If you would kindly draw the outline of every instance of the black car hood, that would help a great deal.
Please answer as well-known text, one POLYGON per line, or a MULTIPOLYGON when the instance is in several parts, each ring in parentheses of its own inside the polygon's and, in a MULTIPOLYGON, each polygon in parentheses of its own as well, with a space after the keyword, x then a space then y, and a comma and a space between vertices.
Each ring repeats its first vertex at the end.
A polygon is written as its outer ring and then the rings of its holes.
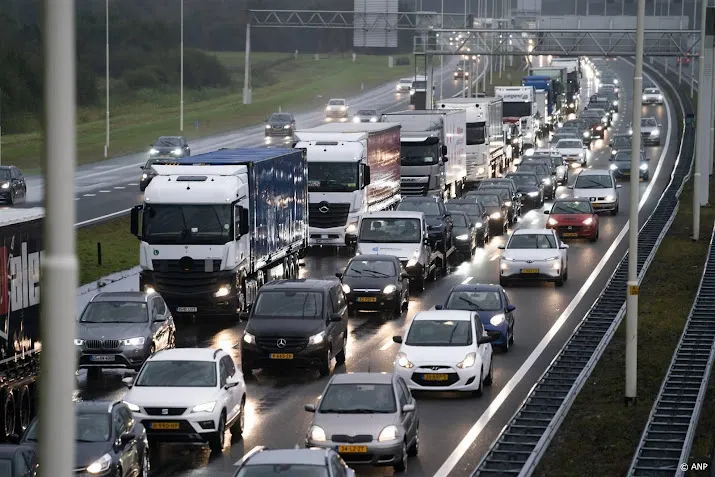
POLYGON ((383 289, 390 284, 397 285, 397 277, 381 277, 377 275, 371 277, 367 272, 364 276, 358 277, 348 276, 344 276, 342 282, 347 285, 352 289, 383 289))
POLYGON ((502 211, 502 207, 500 206, 487 206, 485 205, 484 207, 486 212, 490 215, 496 212, 500 212, 502 211))
POLYGON ((456 236, 467 234, 468 236, 471 232, 470 228, 461 226, 454 226, 453 229, 453 234, 456 236))
POLYGON ((443 223, 442 217, 436 216, 426 216, 425 220, 428 226, 436 227, 440 227, 444 225, 444 221, 443 223))
POLYGON ((521 193, 536 192, 540 190, 539 186, 533 185, 523 184, 525 185, 517 185, 517 191, 521 193))
MULTIPOLYGON (((631 168, 631 161, 629 160, 627 161, 610 161, 614 164, 621 170, 630 170, 631 168)), ((641 161, 639 165, 647 164, 647 162, 641 161)))
POLYGON ((326 322, 324 318, 312 319, 302 318, 299 316, 295 318, 250 318, 246 328, 246 331, 258 337, 267 335, 274 336, 278 335, 286 337, 308 337, 324 331, 326 322))
POLYGON ((154 149, 160 153, 166 154, 171 152, 175 150, 176 149, 181 149, 181 147, 179 146, 154 146, 153 149, 154 149))

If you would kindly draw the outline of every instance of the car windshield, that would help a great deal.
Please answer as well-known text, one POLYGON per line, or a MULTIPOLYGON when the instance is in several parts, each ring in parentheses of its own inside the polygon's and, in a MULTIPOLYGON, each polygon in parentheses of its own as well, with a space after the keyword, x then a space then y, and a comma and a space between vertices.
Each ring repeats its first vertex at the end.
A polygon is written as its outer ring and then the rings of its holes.
POLYGON ((527 174, 514 174, 512 175, 508 175, 507 177, 512 179, 517 185, 534 185, 534 186, 538 185, 538 179, 535 175, 527 174))
POLYGON ((577 176, 577 178, 573 188, 578 189, 588 189, 609 188, 613 188, 613 183, 610 175, 603 174, 585 175, 581 174, 577 176))
POLYGON ((617 162, 630 162, 632 159, 632 155, 631 150, 619 150, 615 156, 614 156, 613 160, 617 162))
POLYGON ((348 265, 345 276, 352 277, 394 277, 396 274, 396 268, 393 261, 383 260, 363 260, 353 259, 348 265))
POLYGON ((256 302, 253 307, 252 318, 294 318, 317 319, 322 318, 323 298, 322 293, 307 291, 287 291, 267 290, 260 293, 256 302))
POLYGON ((397 207, 396 210, 400 211, 404 211, 423 212, 427 216, 435 216, 440 215, 440 208, 437 202, 428 200, 412 201, 402 201, 397 207))
MULTIPOLYGON (((108 412, 104 413, 98 413, 75 413, 75 417, 76 431, 75 438, 77 442, 108 442, 111 436, 111 416, 108 412)), ((39 420, 35 419, 27 430, 23 439, 32 442, 38 441, 39 420)), ((1 471, 0 475, 5 475, 1 471)))
POLYGON ((525 172, 533 172, 539 175, 547 176, 548 172, 545 170, 546 166, 542 164, 528 163, 523 163, 518 166, 517 170, 525 172))
POLYGON ((501 180, 488 179, 481 182, 477 190, 490 187, 502 187, 511 188, 511 184, 507 181, 503 180, 501 180))
POLYGON ((499 195, 501 199, 507 201, 511 198, 511 194, 509 189, 503 187, 499 187, 492 185, 488 185, 479 189, 482 190, 492 192, 499 195))
POLYGON ((453 225, 457 227, 469 227, 468 217, 464 214, 453 214, 452 217, 453 225))
POLYGON ((319 413, 342 413, 346 414, 357 413, 371 414, 376 413, 393 413, 397 412, 396 402, 393 388, 391 384, 366 384, 333 384, 328 387, 318 409, 319 413))
MULTIPOLYGON (((232 211, 233 207, 229 204, 215 205, 154 204, 150 205, 146 204, 144 209, 142 231, 142 240, 149 244, 184 245, 198 244, 205 245, 222 245, 233 239, 233 228, 232 211)), ((259 222, 268 221, 268 217, 259 218, 259 222)))
POLYGON ((414 320, 409 330, 405 344, 411 346, 467 346, 472 344, 472 339, 471 322, 462 320, 458 321, 434 320, 414 320))
POLYGON ((614 138, 612 147, 617 148, 626 148, 631 146, 631 137, 620 136, 614 138))
POLYGON ((357 113, 357 115, 369 116, 375 116, 377 115, 377 111, 375 110, 359 110, 357 113))
POLYGON ((0 169, 0 180, 2 180, 7 181, 11 179, 11 174, 10 169, 0 169))
POLYGON ((447 209, 450 211, 462 211, 466 213, 470 218, 472 220, 476 222, 481 222, 481 218, 484 212, 483 212, 481 204, 475 201, 473 202, 462 202, 456 203, 452 202, 447 204, 447 209))
POLYGON ((553 249, 557 248, 557 245, 553 235, 549 234, 527 233, 522 234, 512 234, 512 237, 506 248, 509 249, 553 249))
POLYGON ((340 106, 341 105, 345 105, 345 100, 341 99, 332 99, 327 103, 330 105, 336 105, 340 106))
POLYGON ((642 126, 655 127, 657 126, 657 123, 655 119, 653 118, 643 118, 641 122, 642 126))
POLYGON ((370 243, 418 243, 422 241, 421 222, 418 218, 381 218, 383 219, 364 218, 361 223, 359 242, 370 243))
POLYGON ((660 94, 660 91, 657 89, 651 88, 647 88, 644 93, 647 94, 660 94))
POLYGON ((281 122, 290 122, 292 119, 290 115, 285 113, 275 113, 271 115, 270 120, 270 121, 281 122))
POLYGON ((399 80, 399 83, 404 84, 412 84, 412 83, 414 80, 410 78, 404 78, 399 80))
POLYGON ((492 207, 501 205, 500 199, 498 195, 496 195, 489 193, 491 194, 475 194, 468 196, 475 199, 481 203, 486 207, 492 207))
POLYGON ((591 206, 589 202, 581 201, 556 201, 552 207, 550 214, 589 214, 593 213, 591 206))
POLYGON ((148 316, 147 303, 130 301, 126 302, 120 301, 98 301, 88 303, 78 322, 83 323, 143 323, 148 322, 148 316))
POLYGON ((583 145, 583 143, 579 140, 570 139, 566 139, 564 140, 560 140, 557 144, 556 148, 576 148, 581 149, 583 145))
POLYGON ((308 171, 308 192, 352 192, 358 190, 359 162, 352 163, 338 162, 334 163, 330 162, 315 162, 310 164, 308 171))
POLYGON ((216 366, 213 361, 168 361, 157 360, 157 361, 147 361, 136 380, 135 386, 156 387, 213 387, 217 386, 217 375, 216 366))
POLYGON ((496 311, 504 309, 499 292, 493 291, 475 291, 461 290, 450 293, 444 309, 452 309, 478 311, 496 311))
POLYGON ((177 147, 181 145, 181 140, 177 137, 160 137, 155 144, 156 147, 177 147))
POLYGON ((273 477, 277 476, 284 477, 329 477, 327 467, 323 466, 296 464, 262 464, 258 465, 251 465, 242 467, 239 471, 236 477, 273 477))

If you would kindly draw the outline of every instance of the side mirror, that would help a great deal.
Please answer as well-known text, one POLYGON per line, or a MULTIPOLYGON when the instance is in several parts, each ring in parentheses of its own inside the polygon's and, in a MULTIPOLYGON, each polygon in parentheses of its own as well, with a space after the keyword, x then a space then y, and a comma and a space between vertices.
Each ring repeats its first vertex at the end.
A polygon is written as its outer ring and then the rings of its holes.
POLYGON ((570 246, 562 242, 560 245, 560 248, 563 249, 568 249, 569 247, 570 246))
MULTIPOLYGON (((442 156, 443 156, 447 156, 448 152, 447 146, 446 145, 442 145, 441 150, 442 156)), ((446 161, 446 157, 445 158, 446 161)))
POLYGON ((435 305, 435 310, 444 310, 443 305, 439 304, 435 305))
POLYGON ((371 183, 371 171, 369 166, 365 166, 364 169, 364 176, 363 178, 365 187, 371 183))
POLYGON ((139 167, 141 171, 145 170, 145 166, 143 165, 139 167))
POLYGON ((335 272, 335 276, 339 279, 342 279, 343 275, 342 273, 338 272, 336 274, 335 272))
POLYGON ((550 210, 544 210, 544 214, 548 215, 549 213, 550 215, 550 210))
POLYGON ((401 276, 402 279, 409 279, 410 277, 410 275, 406 273, 402 273, 401 276))
POLYGON ((487 344, 487 343, 491 343, 498 340, 501 336, 501 332, 497 331, 488 331, 486 336, 481 337, 478 341, 478 345, 487 344))
POLYGON ((122 379, 122 383, 126 385, 128 387, 132 387, 132 386, 134 382, 134 378, 133 376, 129 376, 122 379))
POLYGON ((250 229, 249 218, 249 213, 248 209, 241 206, 237 209, 239 210, 239 232, 241 236, 249 234, 250 229))
POLYGON ((505 250, 506 247, 505 244, 500 244, 498 247, 499 250, 505 250))
POLYGON ((313 404, 307 404, 304 406, 304 410, 311 413, 315 413, 316 411, 316 406, 313 404))
POLYGON ((341 322, 343 317, 341 313, 334 313, 330 315, 329 320, 331 322, 341 322))
POLYGON ((394 343, 401 344, 403 341, 402 336, 393 336, 393 338, 392 338, 394 343))
POLYGON ((508 305, 506 309, 507 312, 512 312, 516 310, 516 307, 513 305, 508 305))
POLYGON ((239 380, 235 375, 234 376, 228 377, 226 382, 224 386, 225 389, 229 389, 234 387, 238 385, 240 381, 239 380))
POLYGON ((141 238, 139 230, 140 213, 143 209, 143 205, 136 205, 131 209, 130 224, 130 233, 137 237, 137 238, 141 238))
POLYGON ((414 412, 415 410, 415 404, 405 404, 407 405, 403 405, 402 410, 405 413, 414 412))
POLYGON ((123 444, 128 444, 128 443, 133 441, 136 437, 133 433, 129 432, 126 432, 120 436, 120 442, 123 444))
POLYGON ((620 185, 616 185, 617 190, 618 189, 622 188, 622 185, 618 184, 620 185))

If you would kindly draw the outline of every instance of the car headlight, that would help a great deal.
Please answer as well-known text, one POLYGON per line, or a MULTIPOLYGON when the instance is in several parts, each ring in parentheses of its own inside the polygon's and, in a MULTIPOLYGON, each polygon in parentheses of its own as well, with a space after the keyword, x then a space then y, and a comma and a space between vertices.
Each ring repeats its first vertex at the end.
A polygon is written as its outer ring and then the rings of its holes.
POLYGON ((397 287, 393 284, 389 284, 383 289, 382 293, 386 295, 388 295, 396 291, 397 287))
POLYGON ((354 117, 353 120, 354 123, 358 123, 360 122, 360 118, 356 117, 354 117))
POLYGON ((311 441, 316 442, 327 442, 327 437, 325 431, 321 427, 314 425, 310 430, 309 435, 311 441))
POLYGON ((555 219, 551 218, 549 218, 547 222, 548 224, 553 226, 558 224, 558 223, 555 219))
POLYGON ((182 149, 178 148, 177 148, 172 151, 173 156, 174 155, 181 155, 182 153, 182 149))
POLYGON ((342 284, 343 293, 348 294, 351 292, 351 288, 347 285, 346 284, 342 284))
POLYGON ((582 152, 578 154, 578 157, 582 157, 580 158, 584 157, 584 153, 582 152))
POLYGON ((231 291, 231 287, 228 285, 222 285, 215 294, 215 297, 224 297, 229 295, 231 291))
POLYGON ((483 223, 481 222, 477 222, 475 225, 476 228, 481 228, 483 227, 483 223))
POLYGON ((617 198, 615 196, 609 195, 610 196, 606 196, 605 200, 608 201, 613 201, 617 198))
POLYGON ((575 106, 575 104, 573 103, 569 103, 569 108, 574 108, 575 106))
POLYGON ((539 194, 539 192, 528 192, 527 196, 528 195, 530 197, 537 197, 539 194))
POLYGON ((92 474, 99 474, 105 472, 110 469, 112 462, 112 457, 108 452, 87 467, 87 473, 92 474))
POLYGON ((378 442, 383 442, 397 440, 399 436, 399 432, 397 426, 391 425, 384 428, 381 432, 378 437, 378 442))
POLYGON ((584 226, 585 225, 591 225, 593 223, 593 219, 592 218, 588 218, 583 221, 584 226))
POLYGON ((284 129, 288 130, 289 128, 290 130, 291 126, 290 124, 286 124, 285 126, 284 124, 284 129))
POLYGON ((491 219, 497 219, 501 218, 501 212, 494 212, 496 213, 492 213, 490 216, 491 219))
POLYGON ((476 362, 476 353, 472 352, 468 353, 462 361, 456 365, 458 368, 463 369, 473 367, 476 362))
POLYGON ((396 357, 396 362, 400 367, 407 368, 409 369, 414 367, 414 364, 410 362, 407 356, 404 352, 399 352, 396 357))
MULTIPOLYGON (((142 180, 147 179, 148 175, 145 173, 143 174, 142 175, 142 180)), ((2 188, 6 188, 7 184, 3 184, 2 188)))
POLYGON ((416 258, 412 258, 407 262, 406 267, 408 268, 416 266, 418 262, 416 258))
POLYGON ((662 101, 663 100, 663 96, 661 95, 660 95, 657 97, 659 98, 657 99, 662 101))
POLYGON ((612 104, 613 106, 617 106, 618 105, 618 101, 613 101, 612 104))
POLYGON ((345 106, 341 106, 340 109, 342 111, 346 111, 347 109, 347 107, 345 106))
POLYGON ((457 235, 456 238, 458 240, 463 240, 461 241, 468 240, 469 236, 467 234, 457 235))
POLYGON ((248 332, 245 332, 243 337, 243 341, 248 344, 255 344, 256 342, 255 336, 248 332))
POLYGON ((543 182, 546 185, 550 185, 551 183, 551 179, 549 178, 545 178, 544 177, 543 182))
POLYGON ((326 108, 326 112, 332 111, 330 110, 333 109, 329 106, 327 107, 326 108))
POLYGON ((590 137, 590 132, 586 131, 587 132, 583 132, 583 137, 586 138, 590 137))
POLYGON ((266 124, 265 127, 265 129, 271 129, 271 125, 270 124, 266 124))
POLYGON ((358 222, 356 221, 352 222, 350 222, 347 226, 345 231, 347 235, 348 234, 351 234, 356 232, 358 222))
POLYGON ((133 338, 120 340, 121 342, 124 346, 140 346, 145 344, 145 337, 137 337, 133 338))
POLYGON ((619 80, 618 79, 614 79, 613 81, 615 85, 619 84, 619 80))
POLYGON ((157 149, 153 148, 151 150, 150 148, 149 154, 154 155, 159 153, 159 151, 157 149))
POLYGON ((557 125, 558 128, 562 128, 563 126, 563 122, 558 122, 557 125))
POLYGON ((375 123, 376 123, 378 118, 374 117, 372 117, 371 119, 370 117, 370 122, 375 123))
POLYGON ((612 170, 617 170, 618 168, 616 164, 610 164, 609 169, 612 170))
POLYGON ((137 405, 130 402, 129 402, 123 401, 132 412, 138 412, 140 411, 140 407, 137 405))
POLYGON ((85 340, 79 339, 74 339, 74 345, 78 346, 82 346, 84 344, 85 340))
POLYGON ((508 207, 511 207, 512 206, 512 202, 511 201, 508 201, 504 202, 504 205, 508 207))
POLYGON ((603 127, 602 126, 598 126, 596 129, 599 131, 603 130, 603 127))
POLYGON ((148 294, 151 294, 156 293, 155 289, 151 286, 145 286, 145 287, 144 291, 148 294))
POLYGON ((415 93, 415 91, 411 90, 410 91, 410 95, 414 95, 415 93))
POLYGON ((650 135, 653 136, 657 136, 659 135, 659 131, 657 130, 653 130, 655 131, 651 131, 650 135))
POLYGON ((323 331, 319 333, 309 337, 309 345, 316 345, 320 344, 324 341, 325 337, 325 332, 323 331))
POLYGON ((647 100, 647 96, 645 95, 643 95, 642 98, 643 101, 646 101, 647 100))
POLYGON ((612 149, 611 151, 611 155, 615 156, 617 152, 615 149, 612 149))
POLYGON ((640 166, 640 170, 644 171, 648 170, 648 165, 646 164, 641 164, 640 166))
POLYGON ((505 315, 503 314, 498 314, 493 316, 490 320, 490 324, 493 326, 498 326, 504 322, 505 320, 505 315))
POLYGON ((214 409, 217 402, 213 401, 209 402, 198 405, 193 407, 191 411, 193 413, 208 413, 213 412, 214 409))
POLYGON ((633 130, 631 129, 629 129, 628 134, 631 135, 633 134, 633 130))

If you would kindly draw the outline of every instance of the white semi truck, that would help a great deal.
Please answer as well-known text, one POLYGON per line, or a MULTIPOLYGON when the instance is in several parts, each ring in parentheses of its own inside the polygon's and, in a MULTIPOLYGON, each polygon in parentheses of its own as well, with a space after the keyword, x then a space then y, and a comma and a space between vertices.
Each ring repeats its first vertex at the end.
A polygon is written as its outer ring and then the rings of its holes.
POLYGON ((388 123, 399 123, 402 127, 400 132, 401 164, 401 196, 440 196, 447 199, 461 195, 467 175, 465 143, 466 135, 466 114, 464 110, 424 110, 422 111, 406 111, 383 114, 382 121, 388 123))
POLYGON ((309 209, 309 246, 351 247, 356 240, 359 220, 367 211, 379 211, 392 209, 400 200, 400 125, 379 123, 333 123, 295 132, 296 148, 307 150, 309 209))
POLYGON ((483 180, 495 176, 507 167, 507 158, 505 152, 505 134, 503 126, 503 99, 494 97, 478 97, 476 98, 445 98, 438 102, 438 109, 463 109, 466 114, 466 143, 465 147, 467 176, 466 181, 466 187, 471 188, 483 180))
POLYGON ((495 96, 503 99, 503 118, 504 122, 511 123, 518 121, 521 137, 521 149, 525 150, 529 148, 533 148, 536 143, 535 137, 538 127, 535 117, 537 109, 535 102, 535 92, 533 87, 529 86, 507 86, 503 87, 494 87, 495 96))

